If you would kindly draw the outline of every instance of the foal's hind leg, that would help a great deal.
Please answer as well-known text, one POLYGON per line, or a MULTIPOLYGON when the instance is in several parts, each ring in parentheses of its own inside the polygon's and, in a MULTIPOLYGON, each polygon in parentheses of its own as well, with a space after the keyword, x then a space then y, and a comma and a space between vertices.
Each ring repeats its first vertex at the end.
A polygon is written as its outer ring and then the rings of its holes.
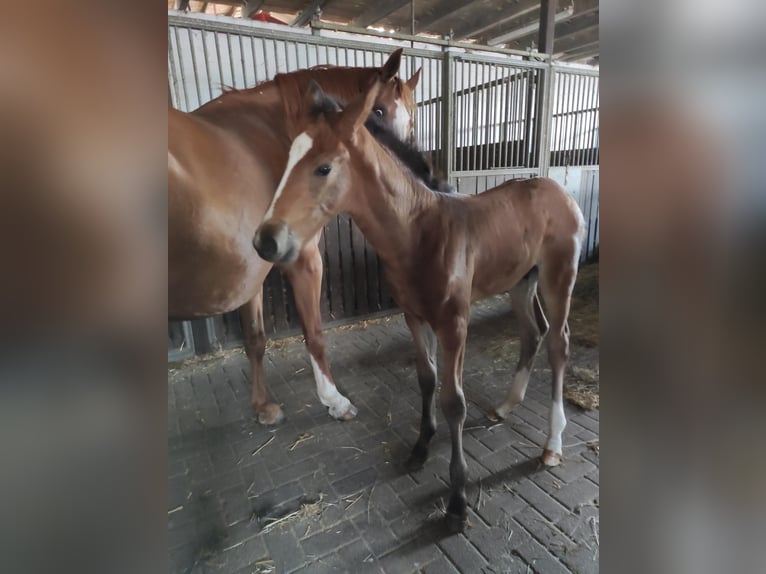
POLYGON ((307 348, 311 356, 311 362, 319 398, 322 404, 328 408, 331 416, 340 420, 349 420, 357 416, 357 408, 343 395, 336 388, 325 354, 320 307, 321 288, 323 267, 322 258, 317 246, 317 242, 307 247, 296 261, 285 269, 293 290, 297 310, 301 320, 307 348))
POLYGON ((270 401, 269 395, 264 382, 263 361, 265 350, 266 340, 263 322, 262 286, 251 300, 240 308, 240 315, 246 353, 251 364, 252 380, 251 403, 258 416, 259 423, 266 425, 277 424, 283 420, 284 416, 283 412, 279 405, 270 401))
POLYGON ((550 413, 548 437, 542 457, 542 462, 549 467, 560 464, 562 452, 562 434, 566 424, 563 402, 563 387, 565 367, 569 356, 569 330, 567 322, 571 295, 576 278, 578 253, 564 253, 559 257, 547 261, 541 269, 540 284, 550 322, 550 331, 547 337, 548 356, 552 371, 552 403, 550 413))
POLYGON ((543 338, 548 330, 548 324, 542 310, 537 293, 537 272, 535 271, 511 290, 510 295, 513 310, 519 322, 521 338, 521 344, 520 353, 513 382, 505 400, 486 416, 492 420, 505 419, 513 408, 523 401, 528 383, 531 369, 543 338))
POLYGON ((435 403, 435 397, 437 370, 437 339, 430 326, 405 313, 405 320, 412 333, 416 351, 416 370, 422 398, 422 412, 419 438, 404 466, 410 471, 417 470, 422 467, 428 456, 428 445, 436 430, 435 403))

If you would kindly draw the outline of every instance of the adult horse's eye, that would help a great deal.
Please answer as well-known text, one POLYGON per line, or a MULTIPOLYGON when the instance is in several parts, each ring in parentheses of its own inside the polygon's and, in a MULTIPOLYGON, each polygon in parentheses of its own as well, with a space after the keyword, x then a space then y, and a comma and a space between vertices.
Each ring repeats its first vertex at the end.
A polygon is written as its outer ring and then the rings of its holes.
POLYGON ((383 117, 384 113, 384 110, 381 108, 376 108, 372 111, 379 117, 383 117))
POLYGON ((327 176, 331 171, 331 166, 327 164, 323 164, 316 168, 315 173, 316 175, 323 176, 327 176))

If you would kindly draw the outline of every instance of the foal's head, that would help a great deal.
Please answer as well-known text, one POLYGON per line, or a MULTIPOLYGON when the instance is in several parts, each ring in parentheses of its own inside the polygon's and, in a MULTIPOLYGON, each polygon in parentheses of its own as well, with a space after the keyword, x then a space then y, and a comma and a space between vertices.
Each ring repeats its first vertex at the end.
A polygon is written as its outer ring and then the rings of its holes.
MULTIPOLYGON (((313 108, 318 111, 308 122, 304 130, 293 140, 287 165, 270 206, 253 240, 254 247, 263 259, 274 262, 288 263, 295 260, 306 242, 315 236, 332 217, 347 208, 352 180, 361 181, 353 172, 359 168, 352 163, 350 150, 367 140, 361 140, 365 122, 372 111, 382 83, 376 80, 366 92, 341 111, 330 109, 332 105, 318 86, 312 85, 307 94, 313 108)), ((366 172, 361 177, 374 177, 374 171, 366 172)))

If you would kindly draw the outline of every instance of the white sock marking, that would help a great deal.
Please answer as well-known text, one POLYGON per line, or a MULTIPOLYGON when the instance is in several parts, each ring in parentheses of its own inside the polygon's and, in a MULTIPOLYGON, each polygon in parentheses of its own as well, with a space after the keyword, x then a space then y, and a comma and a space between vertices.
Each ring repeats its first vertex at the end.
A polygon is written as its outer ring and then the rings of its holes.
POLYGON ((401 141, 406 141, 409 137, 409 126, 411 117, 405 106, 400 100, 396 100, 395 103, 396 107, 395 107, 393 123, 393 129, 401 141))
POLYGON ((550 423, 548 440, 545 448, 557 454, 562 454, 562 434, 566 425, 566 421, 563 404, 563 400, 559 399, 552 402, 550 413, 550 423))
POLYGON ((328 408, 330 413, 334 418, 338 418, 346 414, 352 406, 349 400, 339 392, 334 384, 330 383, 329 379, 322 371, 313 356, 310 356, 311 364, 317 388, 317 392, 321 403, 328 408))
POLYGON ((529 380, 530 373, 528 369, 522 367, 516 374, 506 399, 496 410, 497 414, 503 417, 507 416, 513 408, 523 401, 529 380))
POLYGON ((306 155, 313 145, 313 139, 307 133, 303 132, 296 137, 293 141, 290 148, 287 165, 277 188, 275 194, 263 220, 264 222, 269 220, 273 214, 275 205, 281 194, 292 170, 299 161, 306 155))

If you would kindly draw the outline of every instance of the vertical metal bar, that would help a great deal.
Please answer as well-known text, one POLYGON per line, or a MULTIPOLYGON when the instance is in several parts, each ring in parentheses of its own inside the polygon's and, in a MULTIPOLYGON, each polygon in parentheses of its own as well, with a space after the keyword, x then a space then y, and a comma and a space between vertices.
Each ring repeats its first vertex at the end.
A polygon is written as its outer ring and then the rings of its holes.
POLYGON ((214 32, 215 47, 216 51, 216 56, 218 67, 219 90, 223 91, 225 84, 223 76, 223 67, 221 55, 219 36, 219 32, 214 32))
POLYGON ((572 136, 573 161, 575 165, 581 165, 580 161, 579 144, 578 144, 582 110, 581 102, 582 90, 582 76, 576 74, 575 79, 575 102, 574 104, 576 113, 574 115, 574 128, 572 136))
POLYGON ((236 79, 234 70, 233 57, 231 38, 231 34, 227 32, 226 35, 227 42, 226 43, 231 75, 231 87, 236 89, 236 79))
POLYGON ((243 36, 240 34, 238 34, 238 38, 240 50, 240 63, 242 75, 243 84, 243 88, 247 88, 247 81, 245 68, 244 51, 243 36))
POLYGON ((598 113, 598 86, 599 82, 597 77, 592 77, 591 103, 592 115, 591 119, 590 136, 590 150, 589 165, 596 165, 596 137, 598 113))
POLYGON ((168 66, 169 78, 168 76, 169 96, 169 105, 174 106, 178 108, 179 95, 178 92, 178 72, 176 71, 175 58, 176 56, 173 47, 173 41, 171 35, 171 29, 175 30, 175 27, 168 27, 168 58, 169 62, 168 66))
POLYGON ((251 52, 253 60, 253 65, 254 79, 256 85, 260 83, 259 72, 259 68, 257 64, 258 60, 256 50, 256 42, 254 37, 251 37, 251 52))
POLYGON ((201 89, 198 70, 197 65, 196 50, 194 49, 192 29, 187 28, 187 34, 192 62, 193 72, 197 98, 197 106, 200 106, 202 104, 201 99, 201 89))
POLYGON ((509 78, 509 111, 510 115, 509 122, 509 128, 510 152, 509 165, 514 168, 517 164, 517 160, 518 146, 516 140, 516 135, 518 126, 517 123, 520 115, 517 108, 517 97, 516 93, 520 82, 520 69, 514 67, 512 73, 512 82, 509 78))
POLYGON ((566 165, 574 165, 574 152, 570 145, 572 134, 575 130, 574 121, 574 114, 575 104, 574 91, 575 93, 573 76, 567 72, 566 76, 567 80, 567 132, 565 137, 566 161, 566 165))
POLYGON ((590 165, 590 133, 591 107, 591 76, 583 76, 584 87, 583 108, 583 125, 581 141, 582 139, 582 165, 590 165))
POLYGON ((594 136, 594 165, 600 165, 600 77, 596 77, 596 86, 594 91, 595 99, 594 136))
POLYGON ((525 116, 526 122, 525 126, 524 147, 524 165, 527 167, 532 167, 532 163, 531 158, 534 151, 532 145, 532 141, 534 129, 533 110, 535 103, 535 86, 534 69, 529 69, 526 74, 527 78, 525 85, 526 89, 525 116))
POLYGON ((508 98, 510 87, 511 87, 509 82, 510 76, 508 73, 510 69, 503 66, 503 74, 502 78, 503 82, 502 90, 500 96, 503 108, 503 118, 500 127, 500 140, 503 144, 500 148, 500 161, 503 167, 508 167, 508 141, 510 138, 508 131, 508 125, 511 120, 511 107, 508 98))
POLYGON ((454 156, 454 119, 453 115, 455 102, 454 97, 453 60, 452 54, 449 48, 445 48, 442 52, 443 61, 442 72, 442 95, 443 107, 441 115, 443 123, 442 130, 442 148, 444 151, 444 162, 443 167, 446 179, 451 182, 453 174, 454 156))
POLYGON ((545 68, 547 92, 544 108, 544 117, 540 120, 544 122, 543 135, 543 140, 541 143, 541 152, 543 159, 541 169, 541 175, 548 177, 551 158, 551 146, 553 123, 554 108, 553 103, 555 91, 554 69, 551 63, 545 68))
POLYGON ((213 96, 212 82, 210 76, 210 70, 209 66, 208 57, 206 37, 207 32, 204 30, 200 32, 203 51, 203 56, 205 64, 206 77, 207 81, 208 89, 208 100, 212 100, 213 96))
POLYGON ((496 65, 490 64, 488 68, 489 76, 489 80, 487 104, 487 124, 486 137, 487 141, 486 150, 486 161, 488 169, 492 169, 497 167, 496 156, 496 147, 495 143, 497 139, 495 132, 496 120, 495 105, 497 100, 496 95, 497 86, 495 81, 497 69, 496 65))

